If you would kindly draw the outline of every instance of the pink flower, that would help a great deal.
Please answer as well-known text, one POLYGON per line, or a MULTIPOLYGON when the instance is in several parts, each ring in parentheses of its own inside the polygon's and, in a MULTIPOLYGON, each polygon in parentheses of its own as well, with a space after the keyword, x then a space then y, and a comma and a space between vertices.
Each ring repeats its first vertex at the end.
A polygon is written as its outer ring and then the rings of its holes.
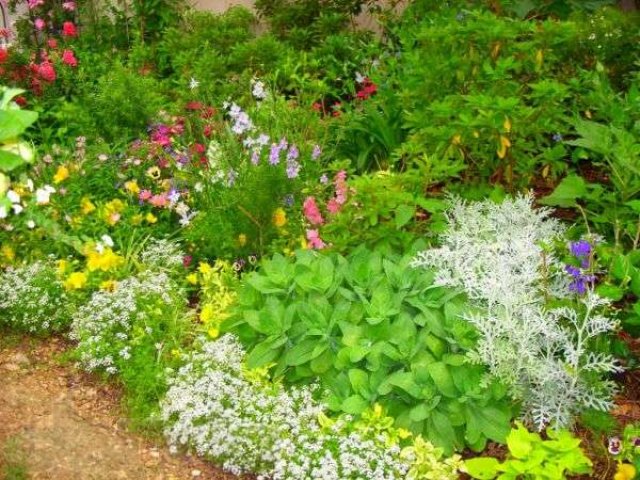
POLYGON ((62 6, 64 10, 69 11, 74 11, 76 7, 76 5, 74 1, 65 1, 67 2, 63 2, 62 6))
POLYGON ((324 222, 324 220, 314 198, 312 197, 307 197, 303 204, 303 211, 305 216, 309 222, 313 225, 322 225, 324 222))
POLYGON ((62 58, 63 63, 64 63, 72 67, 76 67, 78 63, 77 60, 74 55, 73 51, 67 49, 63 51, 62 58))
POLYGON ((44 20, 40 18, 36 18, 34 22, 34 25, 37 30, 43 30, 46 24, 44 20))
POLYGON ((346 182, 346 173, 343 169, 336 174, 334 179, 335 193, 336 202, 340 205, 344 205, 346 203, 348 188, 346 182))
POLYGON ((77 29, 73 22, 67 21, 63 23, 63 28, 62 30, 63 36, 72 37, 78 36, 77 35, 77 29))
POLYGON ((168 199, 166 195, 162 194, 163 195, 154 195, 150 198, 149 203, 155 207, 164 207, 168 205, 168 199))
POLYGON ((143 202, 151 198, 152 196, 152 192, 148 190, 141 190, 139 193, 139 198, 140 202, 143 202))
POLYGON ((37 70, 40 77, 47 82, 54 82, 56 79, 56 73, 52 63, 48 62, 45 62, 37 66, 37 70))
POLYGON ((318 230, 307 230, 306 235, 310 248, 315 249, 322 249, 327 246, 322 240, 319 235, 318 230))
POLYGON ((327 209, 329 213, 334 214, 338 213, 341 207, 341 206, 335 198, 333 198, 328 201, 327 205, 327 209))
POLYGON ((44 4, 44 0, 28 0, 28 7, 30 10, 38 7, 44 4))
POLYGON ((52 49, 56 49, 58 45, 57 42, 57 40, 53 38, 49 38, 47 41, 47 43, 48 47, 52 49))

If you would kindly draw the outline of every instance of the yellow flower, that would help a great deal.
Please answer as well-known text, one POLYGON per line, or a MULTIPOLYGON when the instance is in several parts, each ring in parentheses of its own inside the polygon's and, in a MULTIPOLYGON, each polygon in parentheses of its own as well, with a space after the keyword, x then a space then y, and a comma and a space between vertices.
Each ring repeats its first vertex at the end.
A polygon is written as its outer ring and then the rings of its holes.
POLYGON ((87 252, 87 268, 91 271, 99 270, 108 271, 123 265, 125 261, 123 257, 115 253, 109 248, 105 248, 102 252, 92 251, 87 252))
POLYGON ((213 327, 209 329, 208 330, 208 335, 213 339, 217 338, 218 337, 220 333, 218 328, 213 327))
POLYGON ((125 189, 129 192, 133 194, 138 194, 140 191, 138 184, 136 179, 125 182, 124 185, 125 189))
POLYGON ((508 148, 511 147, 511 143, 509 139, 508 138, 504 136, 500 136, 500 145, 497 151, 497 156, 501 159, 505 158, 507 151, 508 148))
POLYGON ((65 180, 69 177, 69 170, 66 166, 62 165, 61 164, 58 168, 56 173, 53 178, 53 182, 56 184, 60 183, 65 180))
POLYGON ((170 191, 172 186, 171 181, 170 179, 164 179, 160 184, 161 188, 162 188, 166 191, 170 191))
POLYGON ((507 117, 506 117, 504 122, 503 125, 504 130, 508 133, 511 131, 512 124, 509 118, 507 117))
POLYGON ((125 209, 125 204, 119 199, 115 199, 105 204, 104 211, 103 215, 106 222, 110 225, 115 225, 119 221, 121 217, 120 213, 125 209))
POLYGON ((198 269, 201 274, 206 275, 211 272, 212 272, 212 268, 208 263, 204 262, 200 262, 199 265, 198 269))
POLYGON ((238 237, 238 242, 241 247, 245 246, 247 242, 247 238, 245 234, 240 234, 238 237))
POLYGON ((7 245, 3 245, 1 250, 3 258, 9 262, 12 262, 15 258, 15 252, 11 246, 7 245))
POLYGON ((66 260, 62 259, 57 262, 57 272, 59 276, 61 276, 65 274, 68 266, 68 262, 66 260))
POLYGON ((626 463, 618 463, 616 474, 614 476, 614 480, 633 480, 636 475, 636 470, 634 466, 630 464, 626 463))
POLYGON ((213 305, 209 304, 205 304, 207 305, 204 305, 200 313, 200 319, 202 323, 206 324, 210 322, 214 319, 215 313, 213 305))
POLYGON ((155 180, 156 180, 160 178, 161 174, 160 168, 157 166, 153 166, 148 169, 146 173, 148 174, 146 175, 155 180))
POLYGON ((277 208, 274 212, 272 221, 275 226, 279 228, 283 227, 287 223, 286 212, 281 208, 277 208))
POLYGON ((149 224, 153 224, 157 222, 158 219, 157 218, 153 213, 150 212, 146 214, 145 219, 149 224))
POLYGON ((457 134, 453 136, 452 140, 452 144, 455 145, 460 145, 461 143, 461 135, 459 134, 457 134))
POLYGON ((102 282, 101 281, 100 286, 99 286, 101 290, 110 291, 110 292, 114 291, 117 285, 117 281, 113 280, 106 280, 102 282))
POLYGON ((64 283, 64 287, 68 290, 75 290, 82 289, 86 285, 87 281, 87 275, 83 272, 72 272, 64 283))
POLYGON ((409 431, 403 428, 398 428, 397 431, 398 436, 400 439, 404 439, 408 438, 412 436, 412 432, 409 431))
POLYGON ((84 215, 87 215, 91 213, 96 210, 96 207, 91 201, 88 197, 84 197, 81 201, 81 210, 84 215))
POLYGON ((180 358, 182 354, 181 353, 179 349, 172 349, 171 351, 171 355, 175 358, 180 358))
POLYGON ((143 215, 139 214, 135 214, 131 219, 131 224, 134 225, 139 225, 142 223, 143 219, 143 215))
POLYGON ((186 279, 188 283, 195 285, 199 284, 198 283, 198 276, 196 273, 192 273, 188 275, 187 275, 186 279))

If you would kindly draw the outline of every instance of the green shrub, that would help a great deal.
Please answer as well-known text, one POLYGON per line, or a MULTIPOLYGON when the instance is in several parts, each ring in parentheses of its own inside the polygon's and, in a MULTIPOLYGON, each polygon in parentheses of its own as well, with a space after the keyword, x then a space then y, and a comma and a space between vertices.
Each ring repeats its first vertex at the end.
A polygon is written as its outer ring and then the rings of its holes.
POLYGON ((454 291, 433 285, 433 275, 421 273, 408 267, 410 259, 384 255, 361 248, 348 258, 333 254, 323 255, 308 251, 298 252, 292 261, 278 255, 262 264, 262 270, 245 276, 245 286, 239 291, 237 313, 222 326, 238 334, 249 350, 247 361, 250 368, 268 367, 274 379, 282 377, 289 382, 314 382, 318 379, 329 390, 328 405, 334 410, 358 415, 375 402, 385 407, 396 420, 397 425, 418 433, 449 452, 467 445, 478 450, 484 448, 487 440, 504 441, 513 410, 502 386, 486 380, 484 366, 468 364, 464 355, 475 343, 476 333, 471 325, 459 316, 466 307, 465 299, 454 291))

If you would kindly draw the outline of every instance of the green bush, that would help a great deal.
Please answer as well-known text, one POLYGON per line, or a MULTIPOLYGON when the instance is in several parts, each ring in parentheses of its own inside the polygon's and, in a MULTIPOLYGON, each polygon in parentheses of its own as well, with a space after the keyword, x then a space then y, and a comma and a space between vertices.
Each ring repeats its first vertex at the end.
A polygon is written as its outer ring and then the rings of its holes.
POLYGON ((222 326, 237 334, 249 350, 247 361, 250 368, 268 367, 274 379, 282 377, 289 382, 319 382, 329 390, 328 405, 334 410, 358 415, 373 403, 379 403, 395 417, 397 425, 418 433, 449 452, 467 445, 476 450, 484 448, 488 439, 504 442, 512 415, 512 407, 501 386, 486 379, 484 367, 467 363, 464 353, 475 343, 476 331, 459 316, 466 308, 465 299, 456 292, 433 285, 433 274, 424 274, 408 267, 410 257, 385 256, 362 248, 347 258, 335 254, 323 255, 309 251, 298 252, 292 261, 278 255, 263 263, 261 272, 249 273, 239 294, 237 313, 222 326))

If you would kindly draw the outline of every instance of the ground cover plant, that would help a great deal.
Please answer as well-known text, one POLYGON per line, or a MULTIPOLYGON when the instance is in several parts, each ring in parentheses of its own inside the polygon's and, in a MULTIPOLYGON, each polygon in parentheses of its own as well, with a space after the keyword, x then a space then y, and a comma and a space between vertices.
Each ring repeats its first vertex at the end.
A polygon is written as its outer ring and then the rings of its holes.
POLYGON ((27 10, 0 46, 0 212, 0 327, 28 335, 63 335, 73 343, 68 356, 83 369, 122 387, 131 425, 154 435, 163 435, 174 452, 190 450, 233 473, 275 479, 398 479, 497 478, 635 478, 638 465, 637 353, 640 318, 640 186, 640 33, 638 15, 607 2, 413 1, 402 10, 361 2, 256 2, 256 12, 237 7, 219 15, 196 11, 180 1, 134 2, 126 9, 116 2, 28 0, 10 2, 27 10), (365 11, 376 23, 376 33, 357 27, 356 16, 365 11))

